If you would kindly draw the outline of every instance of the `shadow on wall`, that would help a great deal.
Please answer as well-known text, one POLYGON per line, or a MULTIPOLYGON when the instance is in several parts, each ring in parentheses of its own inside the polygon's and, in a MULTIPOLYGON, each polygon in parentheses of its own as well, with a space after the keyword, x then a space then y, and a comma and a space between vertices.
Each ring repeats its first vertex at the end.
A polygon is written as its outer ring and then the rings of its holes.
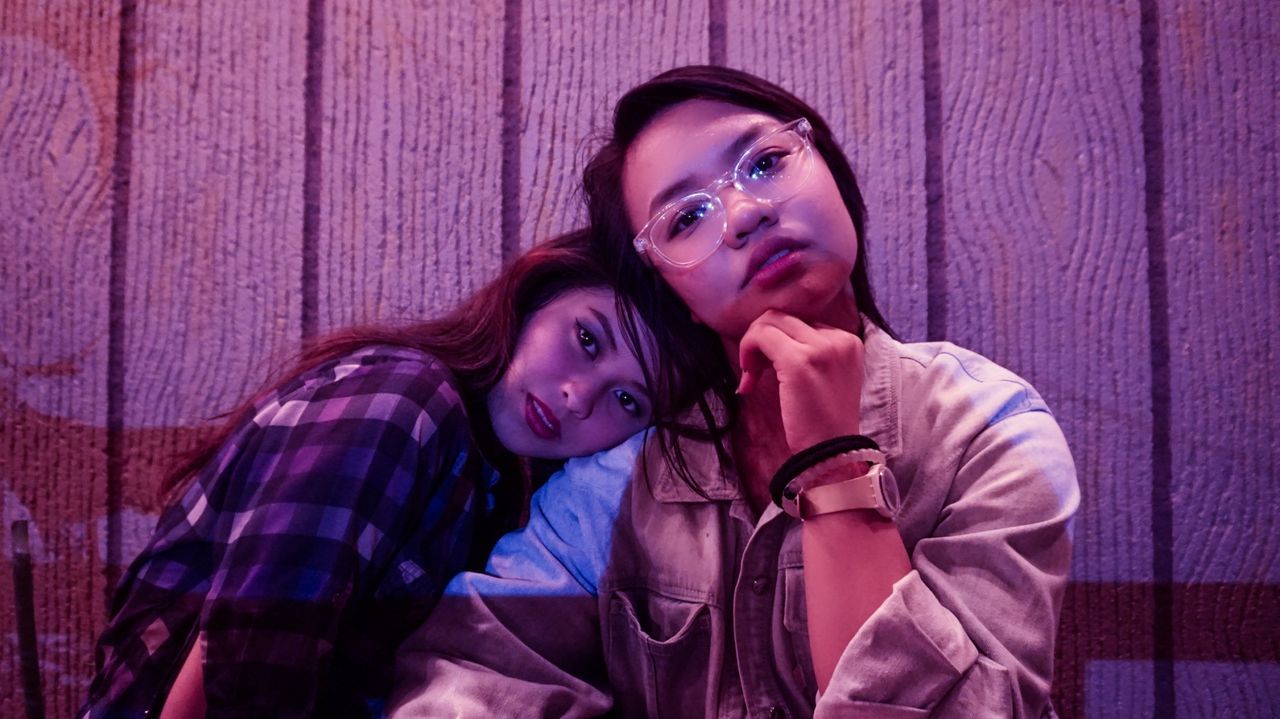
POLYGON ((30 592, 33 602, 40 672, 50 716, 75 712, 94 671, 93 643, 104 624, 108 593, 124 567, 148 542, 160 508, 156 491, 170 455, 192 445, 200 430, 193 427, 166 427, 126 430, 121 440, 125 451, 125 473, 118 491, 120 506, 113 514, 107 508, 107 428, 41 412, 19 399, 10 385, 0 384, 0 533, 0 666, 7 667, 0 682, 0 716, 22 716, 18 622, 15 588, 15 544, 11 529, 16 521, 27 522, 30 553, 30 592))

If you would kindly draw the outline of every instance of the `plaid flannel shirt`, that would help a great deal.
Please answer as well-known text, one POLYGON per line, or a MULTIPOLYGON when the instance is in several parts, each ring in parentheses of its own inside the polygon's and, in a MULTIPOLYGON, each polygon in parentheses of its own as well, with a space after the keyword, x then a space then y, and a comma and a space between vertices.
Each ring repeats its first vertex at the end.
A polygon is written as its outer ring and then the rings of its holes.
POLYGON ((386 689, 391 658, 399 641, 429 613, 451 576, 469 566, 481 566, 492 539, 511 526, 492 512, 497 474, 474 446, 463 404, 449 372, 431 356, 405 347, 372 346, 309 370, 260 400, 212 460, 190 482, 181 499, 163 512, 151 541, 124 574, 113 598, 111 621, 98 643, 99 670, 82 717, 142 717, 160 704, 196 636, 203 640, 205 689, 210 716, 360 716, 375 712, 386 689))

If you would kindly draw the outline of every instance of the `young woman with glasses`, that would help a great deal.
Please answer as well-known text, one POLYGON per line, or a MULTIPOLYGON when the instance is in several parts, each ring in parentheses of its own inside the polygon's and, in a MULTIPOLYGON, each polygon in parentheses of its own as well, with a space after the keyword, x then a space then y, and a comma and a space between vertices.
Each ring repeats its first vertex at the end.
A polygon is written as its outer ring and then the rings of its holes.
POLYGON ((606 449, 654 423, 665 427, 672 403, 691 393, 700 370, 683 351, 693 346, 668 333, 660 313, 615 294, 611 273, 593 256, 585 231, 540 244, 505 268, 496 279, 442 318, 411 325, 353 328, 312 345, 279 381, 234 412, 166 481, 169 501, 151 541, 123 576, 112 602, 111 619, 98 644, 99 670, 81 717, 193 716, 354 717, 378 714, 396 644, 432 610, 450 576, 467 567, 478 568, 497 537, 521 523, 532 487, 526 458, 558 460, 606 449))
POLYGON ((626 716, 1014 716, 1053 716, 1049 695, 1057 618, 1070 562, 1070 520, 1079 502, 1075 471, 1064 438, 1044 402, 1027 382, 979 355, 947 343, 901 343, 878 311, 868 281, 863 203, 852 171, 822 118, 792 94, 759 78, 715 66, 670 70, 626 93, 616 107, 612 139, 591 161, 583 178, 596 236, 618 255, 624 276, 648 279, 654 295, 671 294, 687 307, 686 320, 713 335, 720 351, 708 358, 721 374, 705 441, 680 440, 684 474, 657 442, 625 444, 590 467, 571 467, 537 499, 549 508, 535 525, 499 544, 487 575, 460 575, 440 611, 406 642, 396 662, 395 716, 461 715, 586 716, 614 711, 626 716), (552 635, 542 624, 557 604, 575 607, 574 618, 552 635))

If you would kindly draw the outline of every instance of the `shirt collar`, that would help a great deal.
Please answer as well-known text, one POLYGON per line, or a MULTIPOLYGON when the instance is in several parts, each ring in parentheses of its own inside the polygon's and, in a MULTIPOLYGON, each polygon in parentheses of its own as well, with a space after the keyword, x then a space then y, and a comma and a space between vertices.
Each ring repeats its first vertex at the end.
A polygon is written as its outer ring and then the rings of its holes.
MULTIPOLYGON (((900 344, 881 329, 864 317, 864 380, 860 408, 860 422, 864 433, 876 441, 887 458, 891 459, 901 454, 901 427, 899 413, 899 401, 901 385, 899 364, 900 344)), ((651 437, 641 458, 644 463, 641 473, 651 477, 650 490, 655 500, 663 502, 696 502, 733 500, 743 495, 733 466, 722 467, 712 443, 689 440, 681 440, 690 474, 695 477, 707 497, 702 497, 680 478, 674 467, 664 460, 658 439, 651 437)), ((723 408, 710 393, 707 397, 719 422, 724 418, 723 408)), ((684 420, 690 420, 697 416, 694 409, 684 420)))

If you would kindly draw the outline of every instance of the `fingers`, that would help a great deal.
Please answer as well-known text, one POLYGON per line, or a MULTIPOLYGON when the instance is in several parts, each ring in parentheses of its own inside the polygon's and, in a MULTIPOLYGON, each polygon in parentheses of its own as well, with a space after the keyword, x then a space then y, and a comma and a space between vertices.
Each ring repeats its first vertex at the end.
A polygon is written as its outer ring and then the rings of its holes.
POLYGON ((769 323, 756 322, 748 330, 739 344, 739 363, 742 370, 742 375, 736 393, 741 394, 749 393, 754 386, 757 376, 768 368, 787 364, 800 349, 799 343, 781 329, 769 323))
POLYGON ((794 316, 775 310, 768 310, 757 319, 755 323, 774 326, 785 333, 794 341, 810 345, 821 345, 824 341, 824 334, 821 330, 794 316))
POLYGON ((768 310, 751 323, 739 344, 739 364, 742 374, 737 390, 737 394, 746 394, 752 390, 760 373, 771 366, 776 372, 786 368, 801 371, 812 371, 821 374, 831 370, 853 358, 852 353, 860 356, 861 342, 858 337, 844 330, 826 325, 812 325, 794 316, 775 310, 768 310))

